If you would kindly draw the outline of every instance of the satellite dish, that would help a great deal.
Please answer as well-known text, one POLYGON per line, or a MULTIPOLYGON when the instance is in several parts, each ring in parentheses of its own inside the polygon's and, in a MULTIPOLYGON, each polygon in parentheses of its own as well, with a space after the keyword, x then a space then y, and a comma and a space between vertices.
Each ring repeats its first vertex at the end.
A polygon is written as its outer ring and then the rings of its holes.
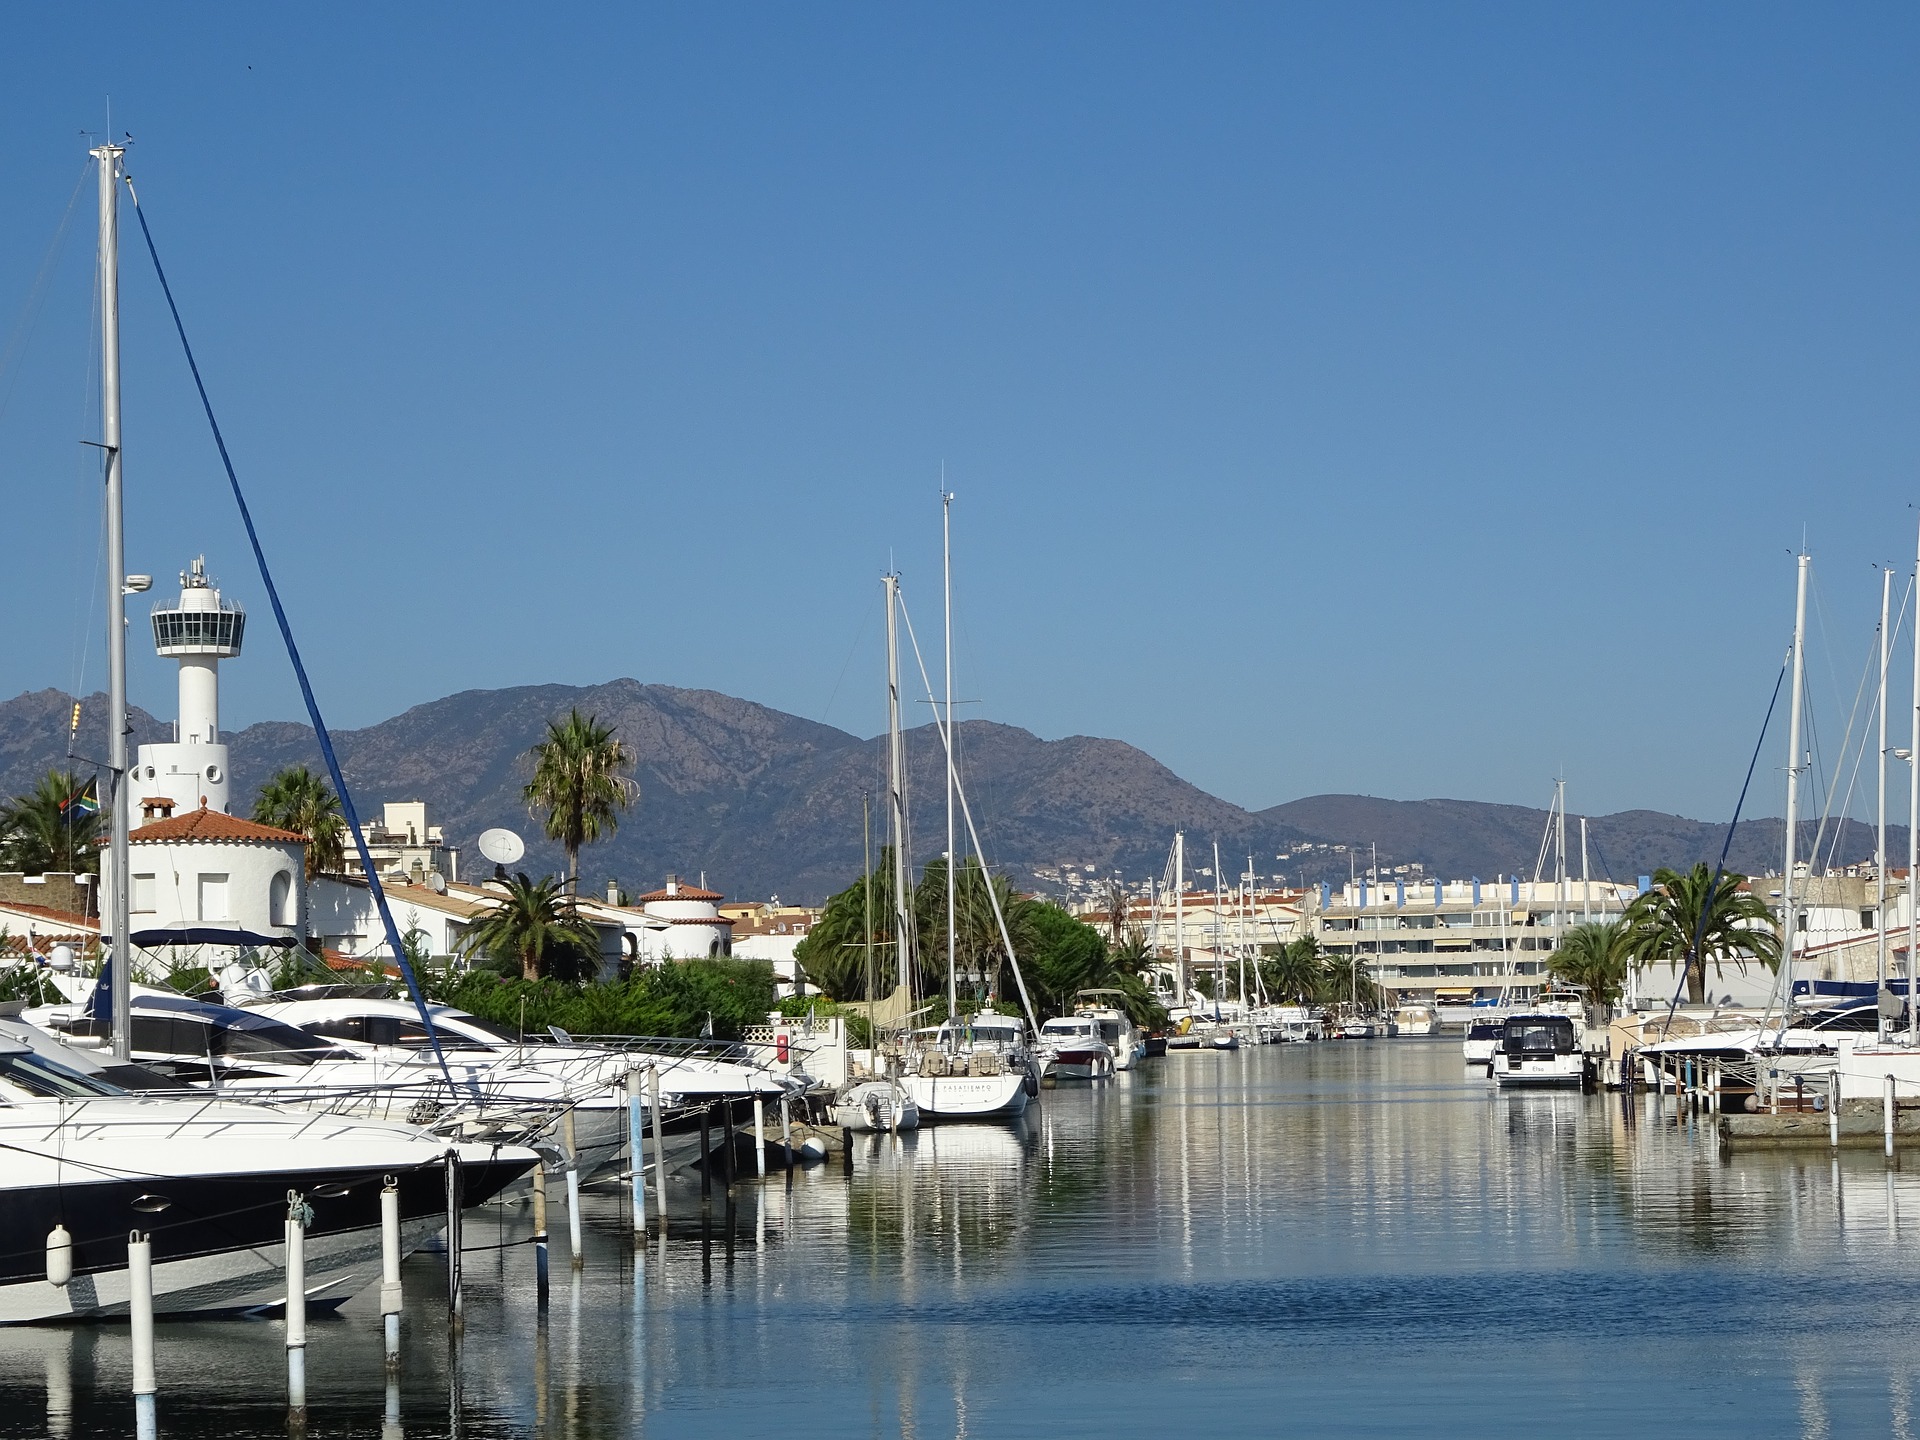
POLYGON ((519 861, 525 854, 525 846, 520 837, 512 831, 502 828, 495 828, 484 831, 478 838, 477 845, 482 856, 500 866, 510 865, 519 861))
POLYGON ((448 887, 447 881, 443 874, 436 870, 428 873, 425 878, 425 886, 431 891, 438 894, 446 894, 448 887))
POLYGON ((64 943, 53 947, 49 957, 49 967, 58 972, 69 973, 75 969, 75 954, 72 948, 64 943))

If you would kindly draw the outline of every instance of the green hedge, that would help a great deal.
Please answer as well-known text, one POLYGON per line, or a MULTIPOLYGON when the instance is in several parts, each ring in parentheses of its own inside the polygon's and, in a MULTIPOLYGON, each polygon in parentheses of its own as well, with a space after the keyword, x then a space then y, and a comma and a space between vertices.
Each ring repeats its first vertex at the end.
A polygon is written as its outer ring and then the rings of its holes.
POLYGON ((720 959, 681 961, 642 970, 628 980, 572 985, 553 980, 527 981, 481 970, 436 976, 429 986, 434 998, 508 1028, 540 1033, 552 1025, 574 1034, 618 1034, 696 1037, 711 1018, 715 1038, 738 1039, 747 1025, 765 1025, 768 1013, 775 1008, 775 979, 770 963, 720 959))

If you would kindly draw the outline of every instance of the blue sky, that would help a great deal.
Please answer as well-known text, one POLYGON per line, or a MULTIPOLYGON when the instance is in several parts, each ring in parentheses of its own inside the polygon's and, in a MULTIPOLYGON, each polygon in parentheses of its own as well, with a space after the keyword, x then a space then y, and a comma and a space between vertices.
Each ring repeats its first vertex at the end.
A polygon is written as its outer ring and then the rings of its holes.
MULTIPOLYGON (((110 103, 332 722, 362 725, 457 689, 621 677, 719 689, 868 734, 879 727, 878 575, 896 558, 923 635, 938 627, 938 473, 956 491, 960 689, 980 714, 1042 733, 1120 736, 1212 791, 1253 807, 1327 790, 1542 803, 1562 771, 1576 811, 1645 806, 1719 819, 1729 813, 1791 622, 1792 551, 1806 535, 1818 575, 1812 690, 1831 752, 1871 645, 1880 561, 1912 566, 1920 378, 1920 15, 1899 6, 1098 6, 1029 7, 251 7, 16 11, 0 48, 0 335, 20 337, 0 378, 0 501, 10 522, 0 691, 99 682, 102 650, 87 624, 98 539, 90 328, 92 189, 83 188, 43 288, 35 283, 110 103)), ((130 564, 168 577, 201 549, 230 592, 266 614, 149 270, 129 252, 124 309, 130 564)), ((225 684, 227 724, 298 715, 298 695, 263 623, 225 684)), ((136 644, 135 700, 170 714, 168 674, 136 644)), ((1769 743, 1758 808, 1774 812, 1784 742, 1769 743)))

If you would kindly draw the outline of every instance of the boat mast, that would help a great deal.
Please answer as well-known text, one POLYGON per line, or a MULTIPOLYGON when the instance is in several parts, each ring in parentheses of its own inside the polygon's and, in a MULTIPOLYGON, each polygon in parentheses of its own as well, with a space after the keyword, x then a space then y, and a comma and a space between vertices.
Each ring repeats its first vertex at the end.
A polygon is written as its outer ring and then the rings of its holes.
POLYGON ((1554 926, 1554 948, 1556 953, 1563 941, 1568 908, 1567 873, 1565 859, 1565 780, 1561 778, 1556 780, 1556 810, 1555 829, 1557 902, 1554 926))
MULTIPOLYGON (((1888 933, 1886 912, 1887 894, 1887 864, 1886 841, 1888 684, 1890 597, 1892 572, 1890 567, 1883 571, 1883 591, 1878 640, 1879 667, 1877 705, 1878 739, 1876 861, 1876 907, 1877 937, 1876 1004, 1887 983, 1888 933)), ((1884 1042, 1886 1038, 1886 1021, 1883 1011, 1877 1011, 1877 1040, 1884 1042)))
POLYGON ((126 783, 128 715, 126 684, 125 575, 121 431, 117 198, 124 148, 109 142, 89 151, 98 163, 98 262, 102 333, 102 446, 106 467, 105 490, 109 699, 110 883, 105 920, 110 932, 111 999, 114 1058, 122 1062, 130 1061, 129 809, 126 783))
POLYGON ((1920 1042, 1920 1006, 1916 1006, 1916 940, 1920 940, 1920 914, 1915 914, 1916 885, 1920 880, 1920 561, 1916 563, 1916 618, 1914 626, 1913 714, 1910 747, 1910 787, 1908 865, 1907 1001, 1909 1026, 1908 1041, 1910 1045, 1920 1042))
MULTIPOLYGON (((1184 832, 1177 829, 1175 845, 1174 930, 1175 951, 1176 1005, 1187 1005, 1189 979, 1184 941, 1184 832)), ((1920 729, 1920 701, 1916 701, 1916 726, 1920 729)))
POLYGON ((1583 891, 1583 923, 1591 923, 1590 872, 1588 858, 1587 829, 1587 817, 1583 815, 1579 823, 1580 827, 1581 874, 1583 891))
POLYGON ((954 804, 955 770, 953 719, 953 663, 950 508, 953 495, 942 488, 943 513, 943 572, 945 619, 945 720, 947 869, 946 874, 946 923, 949 1017, 957 1023, 959 1012, 957 996, 956 940, 957 934, 956 903, 957 869, 954 804))
POLYGON ((1224 941, 1224 894, 1218 843, 1216 839, 1213 845, 1215 887, 1216 891, 1213 921, 1213 947, 1215 955, 1215 984, 1214 1007, 1216 1024, 1220 1019, 1220 995, 1224 987, 1225 976, 1223 947, 1224 941))
POLYGON ((898 574, 890 573, 883 577, 887 609, 888 747, 889 824, 893 848, 894 931, 897 956, 897 985, 905 996, 911 1010, 912 920, 908 897, 909 872, 905 788, 904 738, 901 726, 898 640, 898 574))
POLYGON ((863 790, 863 848, 865 859, 863 886, 864 932, 865 944, 865 992, 868 1003, 868 1015, 871 1039, 875 982, 873 956, 872 873, 870 792, 863 790))
MULTIPOLYGON (((1796 613, 1792 650, 1791 694, 1784 858, 1782 935, 1783 939, 1782 1030, 1786 1027, 1786 1016, 1791 1009, 1793 990, 1793 954, 1796 937, 1796 913, 1794 887, 1798 815, 1798 782, 1801 771, 1804 651, 1804 627, 1810 556, 1803 552, 1797 560, 1796 613)), ((1705 956, 1693 957, 1700 966, 1705 983, 1705 956)))

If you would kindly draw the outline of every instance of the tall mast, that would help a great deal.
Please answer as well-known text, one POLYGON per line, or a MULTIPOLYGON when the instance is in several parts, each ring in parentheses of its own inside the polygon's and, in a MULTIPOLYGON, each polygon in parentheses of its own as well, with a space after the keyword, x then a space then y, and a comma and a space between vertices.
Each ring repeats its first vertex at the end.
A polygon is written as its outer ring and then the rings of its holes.
POLYGON ((1219 996, 1224 987, 1225 976, 1223 947, 1224 941, 1223 927, 1224 895, 1218 840, 1213 843, 1215 889, 1214 924, 1214 937, 1213 946, 1216 958, 1215 999, 1214 1009, 1216 1022, 1220 1019, 1219 996))
POLYGON ((943 571, 945 614, 945 720, 947 868, 946 877, 946 920, 949 1016, 958 1019, 956 948, 957 927, 956 912, 956 886, 959 880, 956 853, 954 794, 955 768, 953 718, 953 663, 950 508, 953 495, 943 489, 941 497, 943 510, 943 571))
MULTIPOLYGON (((1876 856, 1877 993, 1886 987, 1888 954, 1887 899, 1887 752, 1890 592, 1892 572, 1890 567, 1883 571, 1883 591, 1879 630, 1878 660, 1879 664, 1877 705, 1878 739, 1876 856)), ((1882 1011, 1877 1023, 1879 1041, 1886 1039, 1886 1022, 1882 1011)))
POLYGON ((113 1050, 116 1061, 130 1061, 129 824, 127 777, 128 703, 126 689, 125 582, 121 432, 117 198, 124 149, 109 142, 90 151, 98 163, 98 261, 102 332, 102 445, 106 466, 105 493, 109 700, 110 884, 106 920, 112 940, 110 953, 113 1050))
POLYGON ((898 575, 890 573, 883 577, 887 609, 888 747, 889 823, 893 847, 894 928, 898 966, 897 983, 910 1002, 913 924, 908 894, 910 868, 907 853, 908 844, 905 799, 904 737, 901 726, 898 639, 898 575))
POLYGON ((1580 821, 1581 874, 1583 903, 1583 923, 1591 923, 1590 875, 1588 857, 1587 830, 1587 817, 1583 815, 1580 821))
POLYGON ((1915 914, 1916 886, 1920 879, 1920 562, 1916 563, 1916 618, 1914 626, 1913 708, 1911 750, 1908 861, 1908 917, 1907 957, 1909 1045, 1920 1041, 1920 1006, 1916 1006, 1916 941, 1920 939, 1920 915, 1915 914))
MULTIPOLYGON (((1176 957, 1176 1005, 1187 1005, 1189 982, 1184 936, 1184 832, 1177 829, 1175 847, 1174 934, 1176 957)), ((1920 701, 1916 701, 1916 726, 1920 729, 1920 701)))
POLYGON ((1556 951, 1562 942, 1568 907, 1567 878, 1565 859, 1565 781, 1563 777, 1556 781, 1556 809, 1555 828, 1557 901, 1554 930, 1554 942, 1556 951))
POLYGON ((869 1003, 868 1018, 872 1020, 875 983, 873 956, 872 880, 873 872, 871 841, 870 795, 863 789, 863 848, 865 860, 863 875, 863 896, 865 956, 865 975, 866 997, 869 1003))
MULTIPOLYGON (((1801 770, 1805 614, 1810 557, 1802 552, 1797 563, 1796 614, 1792 651, 1792 690, 1790 710, 1783 890, 1783 1008, 1782 1029, 1786 1025, 1785 1014, 1791 1008, 1793 988, 1793 954, 1796 936, 1796 914, 1794 885, 1798 815, 1798 781, 1801 770)), ((1705 956, 1695 956, 1705 981, 1705 956)))

